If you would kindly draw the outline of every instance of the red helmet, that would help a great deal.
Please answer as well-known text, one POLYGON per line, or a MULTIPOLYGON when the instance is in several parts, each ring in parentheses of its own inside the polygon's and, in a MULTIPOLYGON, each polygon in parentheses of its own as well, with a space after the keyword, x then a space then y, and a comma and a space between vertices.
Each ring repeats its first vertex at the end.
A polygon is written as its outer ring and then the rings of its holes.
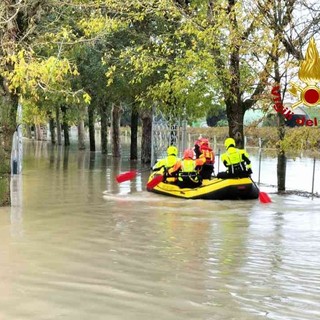
POLYGON ((191 158, 189 159, 193 159, 194 155, 194 153, 192 149, 186 149, 184 152, 184 159, 191 158))
POLYGON ((209 146, 209 140, 206 138, 201 138, 200 141, 200 146, 205 145, 209 146))

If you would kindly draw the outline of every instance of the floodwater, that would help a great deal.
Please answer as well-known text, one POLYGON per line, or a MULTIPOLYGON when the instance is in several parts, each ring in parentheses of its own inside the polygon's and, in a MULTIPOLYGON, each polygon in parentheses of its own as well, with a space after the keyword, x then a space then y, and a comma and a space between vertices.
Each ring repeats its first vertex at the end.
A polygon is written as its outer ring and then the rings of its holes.
POLYGON ((279 196, 271 192, 272 204, 261 204, 258 200, 242 201, 208 201, 175 199, 146 192, 144 188, 148 173, 144 172, 133 181, 118 184, 114 181, 117 173, 130 170, 130 164, 124 158, 120 164, 109 156, 105 158, 98 153, 82 152, 52 148, 44 143, 26 143, 24 150, 23 175, 14 177, 12 184, 14 207, 0 209, 0 320, 38 320, 56 319, 79 320, 151 320, 249 320, 254 319, 315 320, 320 318, 320 200, 295 196, 279 196))

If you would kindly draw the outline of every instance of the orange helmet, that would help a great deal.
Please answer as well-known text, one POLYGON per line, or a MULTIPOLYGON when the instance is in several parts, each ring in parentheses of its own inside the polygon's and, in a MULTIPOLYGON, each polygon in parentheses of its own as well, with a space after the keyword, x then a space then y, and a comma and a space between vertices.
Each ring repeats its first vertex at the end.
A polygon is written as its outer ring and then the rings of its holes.
POLYGON ((186 149, 184 152, 184 159, 191 158, 189 159, 193 159, 194 155, 194 153, 192 149, 186 149))

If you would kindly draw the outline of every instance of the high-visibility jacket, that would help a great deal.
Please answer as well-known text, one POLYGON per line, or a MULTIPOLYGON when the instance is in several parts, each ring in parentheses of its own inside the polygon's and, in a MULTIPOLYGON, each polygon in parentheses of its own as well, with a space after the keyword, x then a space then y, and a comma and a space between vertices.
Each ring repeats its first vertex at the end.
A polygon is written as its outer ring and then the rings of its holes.
POLYGON ((165 158, 161 159, 153 166, 153 170, 161 169, 162 167, 168 169, 172 167, 180 160, 177 156, 173 155, 170 155, 165 158))
POLYGON ((176 181, 176 177, 171 177, 167 175, 168 171, 168 169, 172 168, 180 160, 177 156, 173 155, 170 155, 165 158, 160 160, 154 165, 152 169, 155 171, 160 171, 158 172, 165 175, 165 181, 170 182, 174 182, 176 181))
POLYGON ((181 166, 181 171, 186 172, 195 172, 196 164, 194 160, 190 159, 184 159, 183 161, 182 159, 181 166))
POLYGON ((221 159, 225 166, 228 168, 228 172, 231 173, 242 171, 244 172, 251 168, 251 161, 249 160, 249 156, 247 152, 243 149, 239 149, 234 147, 229 147, 227 151, 221 155, 221 159))
POLYGON ((171 174, 179 170, 179 169, 183 172, 196 172, 196 167, 201 166, 205 163, 205 159, 203 158, 192 160, 194 159, 185 159, 178 161, 177 162, 173 167, 168 170, 169 174, 171 174))

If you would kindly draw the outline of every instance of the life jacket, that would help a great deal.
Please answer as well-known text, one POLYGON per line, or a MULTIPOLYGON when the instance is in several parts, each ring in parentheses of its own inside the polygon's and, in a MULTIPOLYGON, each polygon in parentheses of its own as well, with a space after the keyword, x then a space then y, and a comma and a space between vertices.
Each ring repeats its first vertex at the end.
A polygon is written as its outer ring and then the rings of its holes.
POLYGON ((230 147, 226 152, 223 157, 223 161, 224 159, 227 163, 228 168, 230 173, 233 173, 241 171, 246 171, 245 163, 244 162, 242 158, 242 154, 239 149, 232 147, 230 147))
POLYGON ((182 172, 193 172, 197 171, 195 169, 196 165, 194 160, 190 159, 185 159, 183 160, 182 160, 181 164, 181 168, 182 172))
POLYGON ((201 146, 202 157, 203 156, 206 160, 205 164, 214 164, 215 160, 215 156, 213 150, 209 147, 205 145, 201 146))
POLYGON ((195 161, 192 159, 185 159, 181 161, 181 171, 179 171, 178 176, 178 180, 183 181, 186 179, 188 179, 196 183, 198 183, 200 178, 198 173, 196 170, 196 165, 197 167, 196 161, 195 161))
POLYGON ((166 157, 165 162, 165 167, 168 169, 174 166, 178 160, 178 158, 174 155, 170 155, 166 157))
MULTIPOLYGON (((165 166, 167 173, 170 168, 174 167, 179 160, 177 156, 173 155, 170 155, 165 158, 165 166)), ((177 178, 176 177, 177 174, 173 174, 172 176, 168 175, 165 175, 165 181, 171 183, 175 182, 177 178)))

